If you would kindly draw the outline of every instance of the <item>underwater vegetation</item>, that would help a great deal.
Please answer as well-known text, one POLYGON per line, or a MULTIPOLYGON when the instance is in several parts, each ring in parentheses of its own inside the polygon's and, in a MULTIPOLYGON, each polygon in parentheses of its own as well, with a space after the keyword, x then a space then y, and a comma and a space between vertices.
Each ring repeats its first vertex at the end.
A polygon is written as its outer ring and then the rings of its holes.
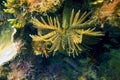
POLYGON ((29 5, 29 11, 32 12, 36 12, 45 13, 50 12, 55 13, 53 12, 57 11, 58 8, 59 10, 59 8, 62 4, 64 1, 65 0, 26 0, 26 1, 29 5))
POLYGON ((120 50, 120 10, 120 0, 2 0, 0 4, 0 80, 120 80, 120 71, 119 66, 120 68, 119 60, 120 54, 119 56, 120 50))
POLYGON ((106 27, 104 25, 105 23, 109 24, 113 26, 119 27, 119 22, 120 18, 119 14, 120 4, 120 0, 105 0, 107 1, 103 1, 99 6, 99 8, 94 9, 96 10, 94 14, 95 15, 94 18, 97 18, 100 23, 102 24, 101 27, 101 28, 106 27))
POLYGON ((18 1, 14 0, 6 0, 8 1, 4 2, 4 6, 7 8, 3 10, 7 13, 13 14, 14 18, 13 16, 13 19, 11 19, 7 20, 11 23, 9 24, 12 24, 12 27, 16 28, 20 28, 25 27, 23 26, 27 23, 29 23, 29 19, 31 18, 32 14, 32 13, 36 12, 37 14, 37 12, 43 14, 43 13, 45 14, 49 12, 53 12, 57 11, 57 9, 61 6, 64 1, 65 0, 16 0, 18 1))
POLYGON ((42 22, 32 17, 34 17, 32 14, 36 12, 37 12, 40 14, 42 13, 44 16, 44 12, 47 16, 47 13, 53 12, 57 11, 57 8, 61 6, 64 1, 65 0, 54 0, 56 1, 48 0, 42 0, 38 1, 32 0, 33 1, 27 0, 21 0, 17 1, 13 0, 11 1, 7 0, 7 2, 4 2, 4 4, 7 9, 3 9, 6 13, 10 13, 14 15, 15 19, 8 19, 13 28, 21 28, 25 26, 25 24, 28 24, 32 22, 35 26, 37 26, 39 34, 40 32, 39 36, 33 36, 35 35, 30 36, 33 38, 33 47, 37 55, 42 53, 46 55, 44 56, 48 56, 48 54, 52 52, 54 53, 61 50, 65 51, 70 55, 72 54, 73 56, 78 55, 79 52, 83 50, 83 48, 87 46, 85 39, 87 39, 87 43, 91 43, 88 40, 90 35, 91 36, 103 36, 103 34, 101 32, 97 31, 95 33, 95 28, 94 26, 95 20, 86 20, 90 13, 85 12, 85 13, 82 14, 79 9, 79 11, 77 12, 73 9, 70 16, 68 16, 66 15, 68 14, 63 12, 63 17, 61 22, 59 18, 60 17, 57 17, 53 18, 48 15, 47 18, 47 22, 42 16, 41 19, 42 22), (50 30, 49 31, 46 35, 46 30, 50 30), (65 17, 70 17, 69 19, 65 17), (83 42, 84 40, 85 44, 83 42), (85 34, 85 38, 84 36, 85 34), (46 11, 43 11, 44 10, 46 11))
MULTIPOLYGON (((69 21, 67 21, 63 16, 63 20, 60 24, 60 20, 56 17, 52 19, 52 17, 47 16, 47 23, 41 16, 41 22, 34 18, 33 17, 32 22, 38 29, 39 27, 39 35, 37 36, 38 35, 34 36, 30 36, 32 37, 34 42, 37 42, 38 49, 37 47, 34 48, 37 53, 36 54, 42 53, 40 51, 44 48, 43 53, 48 54, 50 52, 56 52, 60 50, 64 50, 70 55, 72 54, 73 56, 78 55, 79 52, 82 51, 83 46, 81 44, 83 43, 83 39, 85 42, 84 36, 85 34, 85 37, 90 36, 103 36, 103 34, 102 33, 97 31, 98 32, 93 31, 96 29, 94 28, 89 28, 90 25, 94 23, 95 22, 91 20, 85 21, 85 20, 89 13, 87 14, 86 12, 81 15, 80 16, 80 12, 79 10, 76 14, 74 11, 74 9, 73 9, 70 16, 69 21), (44 30, 46 30, 46 34, 45 32, 44 30), (48 34, 47 32, 48 29, 48 34), (43 43, 44 45, 41 44, 43 43), (50 45, 50 49, 49 47, 50 45)), ((87 45, 82 44, 85 46, 87 45)), ((87 40, 89 40, 88 38, 87 40)))
POLYGON ((21 80, 25 79, 25 78, 30 76, 35 74, 33 74, 34 71, 32 63, 28 61, 24 61, 24 63, 22 60, 18 60, 20 61, 16 63, 15 62, 11 64, 10 63, 10 68, 13 70, 10 72, 9 73, 7 76, 8 80, 21 80))

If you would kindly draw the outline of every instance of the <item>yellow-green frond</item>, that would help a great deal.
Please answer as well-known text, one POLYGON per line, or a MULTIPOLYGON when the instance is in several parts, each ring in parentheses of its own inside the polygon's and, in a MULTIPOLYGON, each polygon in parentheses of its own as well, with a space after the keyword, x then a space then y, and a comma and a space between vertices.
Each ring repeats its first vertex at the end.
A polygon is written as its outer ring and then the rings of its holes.
POLYGON ((70 28, 81 28, 82 27, 83 29, 83 26, 86 27, 90 25, 91 21, 85 21, 88 16, 89 16, 91 12, 86 13, 88 12, 84 12, 81 16, 80 11, 80 9, 76 14, 74 10, 74 8, 71 13, 70 20, 70 25, 68 25, 72 27, 70 28))
POLYGON ((92 36, 104 36, 104 34, 98 31, 95 31, 95 28, 91 29, 90 28, 86 30, 82 29, 80 30, 76 30, 76 32, 79 34, 92 36))
POLYGON ((52 23, 48 17, 48 21, 49 23, 48 25, 42 17, 42 21, 44 22, 41 22, 37 19, 33 18, 32 21, 32 22, 37 28, 44 29, 49 29, 53 30, 57 28, 54 26, 52 26, 52 23))
POLYGON ((82 32, 84 35, 95 36, 104 36, 104 34, 98 31, 92 31, 95 29, 87 29, 89 30, 85 30, 82 32))

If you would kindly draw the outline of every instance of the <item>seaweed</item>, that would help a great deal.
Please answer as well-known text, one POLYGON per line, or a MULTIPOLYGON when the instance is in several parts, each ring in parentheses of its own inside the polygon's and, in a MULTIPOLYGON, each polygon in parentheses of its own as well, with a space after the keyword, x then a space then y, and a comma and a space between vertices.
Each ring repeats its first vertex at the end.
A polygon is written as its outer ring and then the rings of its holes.
POLYGON ((119 63, 120 58, 119 52, 120 54, 120 28, 119 24, 120 20, 120 0, 1 0, 0 3, 0 80, 120 80, 120 72, 119 68, 120 64, 119 63))
POLYGON ((38 37, 36 34, 36 36, 32 35, 31 37, 32 37, 34 42, 37 42, 38 47, 37 49, 36 44, 34 49, 38 51, 37 52, 36 54, 42 54, 39 52, 43 51, 44 54, 49 54, 49 52, 53 52, 54 53, 58 51, 62 50, 66 51, 69 55, 69 57, 72 53, 73 56, 78 55, 79 52, 82 51, 83 48, 81 44, 82 44, 83 40, 85 41, 84 36, 84 35, 89 36, 103 36, 103 34, 102 33, 97 31, 98 32, 93 31, 95 30, 95 28, 91 28, 88 26, 90 26, 94 23, 94 19, 93 21, 91 20, 85 21, 86 17, 90 14, 89 13, 87 14, 86 12, 81 15, 80 16, 80 11, 78 11, 75 15, 74 8, 71 13, 71 15, 69 19, 69 21, 67 21, 63 16, 63 21, 59 22, 61 21, 56 16, 53 20, 52 17, 47 16, 47 21, 41 17, 41 22, 34 18, 32 19, 32 23, 39 29, 39 33, 38 37), (46 30, 46 34, 45 32, 46 30))

